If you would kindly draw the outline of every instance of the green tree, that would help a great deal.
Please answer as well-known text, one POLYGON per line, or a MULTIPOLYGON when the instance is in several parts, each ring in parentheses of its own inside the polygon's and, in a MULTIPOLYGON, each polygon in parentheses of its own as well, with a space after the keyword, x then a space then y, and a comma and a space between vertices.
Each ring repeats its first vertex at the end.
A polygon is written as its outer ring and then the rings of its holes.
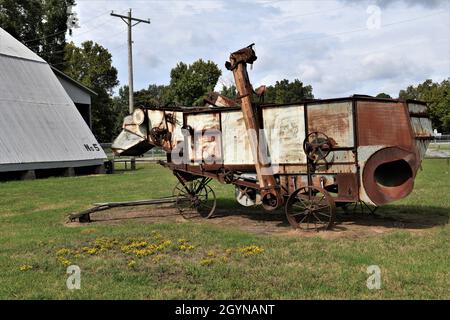
POLYGON ((237 95, 237 90, 235 85, 230 85, 229 87, 224 85, 223 84, 220 94, 227 97, 231 99, 236 99, 237 95))
POLYGON ((200 59, 189 65, 182 62, 178 63, 176 67, 171 70, 170 92, 168 94, 168 99, 178 104, 186 106, 199 105, 203 105, 203 99, 207 93, 213 90, 218 80, 221 75, 221 71, 216 64, 210 61, 206 62, 200 59))
POLYGON ((75 5, 75 0, 0 0, 0 26, 17 39, 25 44, 32 50, 39 55, 50 64, 61 70, 65 69, 64 52, 66 41, 67 23, 69 18, 68 7, 75 5))
POLYGON ((309 85, 305 86, 300 80, 296 79, 292 82, 286 79, 276 82, 274 86, 268 86, 265 93, 264 102, 269 103, 275 103, 279 104, 286 103, 293 103, 305 100, 315 98, 312 92, 313 88, 309 85))
POLYGON ((151 84, 147 89, 143 89, 135 92, 135 102, 136 106, 150 107, 154 108, 156 107, 160 107, 168 105, 171 103, 170 98, 169 86, 163 85, 151 84))
POLYGON ((382 98, 391 99, 391 96, 388 94, 384 93, 380 93, 376 95, 376 98, 382 98))
POLYGON ((118 116, 114 111, 112 98, 113 88, 118 85, 117 74, 117 69, 112 66, 112 57, 108 50, 100 45, 91 41, 82 42, 81 47, 76 46, 72 42, 66 45, 66 54, 65 58, 68 63, 64 72, 71 77, 92 89, 99 95, 93 99, 92 106, 92 120, 93 132, 99 141, 104 142, 109 142, 114 138, 116 121, 118 116))
MULTIPOLYGON (((113 127, 112 132, 115 138, 121 131, 124 118, 129 114, 129 89, 128 85, 123 85, 125 86, 120 87, 118 91, 118 95, 112 98, 112 114, 115 115, 113 127)), ((140 104, 135 104, 138 105, 140 104)))
POLYGON ((428 79, 421 84, 414 86, 409 86, 404 90, 400 90, 399 95, 399 99, 413 99, 422 101, 427 103, 430 116, 434 128, 441 132, 450 133, 450 77, 440 83, 434 82, 430 79, 428 79))

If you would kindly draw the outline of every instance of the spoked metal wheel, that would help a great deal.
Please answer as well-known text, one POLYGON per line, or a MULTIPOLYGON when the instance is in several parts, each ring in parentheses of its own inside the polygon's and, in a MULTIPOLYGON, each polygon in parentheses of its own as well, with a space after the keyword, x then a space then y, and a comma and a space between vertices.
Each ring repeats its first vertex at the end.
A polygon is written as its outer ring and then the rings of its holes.
POLYGON ((303 142, 303 148, 308 158, 315 163, 327 157, 331 150, 332 145, 329 137, 323 133, 319 132, 310 132, 303 142))
POLYGON ((318 230, 328 230, 332 228, 335 220, 335 213, 336 209, 334 200, 328 192, 321 188, 313 186, 306 186, 298 189, 291 194, 288 199, 285 206, 285 210, 288 221, 294 228, 298 228, 307 231, 318 230))
POLYGON ((175 204, 181 215, 186 219, 191 219, 199 216, 205 218, 210 218, 214 213, 216 206, 216 197, 214 192, 208 183, 212 179, 203 178, 184 183, 179 182, 175 187, 173 191, 173 196, 177 198, 175 204))

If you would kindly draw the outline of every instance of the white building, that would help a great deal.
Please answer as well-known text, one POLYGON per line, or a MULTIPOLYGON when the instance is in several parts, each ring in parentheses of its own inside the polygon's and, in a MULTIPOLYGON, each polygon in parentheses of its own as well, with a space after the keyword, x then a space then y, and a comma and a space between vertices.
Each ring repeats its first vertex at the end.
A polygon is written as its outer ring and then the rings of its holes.
POLYGON ((102 168, 106 156, 87 124, 49 65, 37 55, 6 32, 0 28, 0 175, 6 172, 32 178, 46 170, 60 171, 64 174, 72 175, 78 171, 98 170, 102 168))

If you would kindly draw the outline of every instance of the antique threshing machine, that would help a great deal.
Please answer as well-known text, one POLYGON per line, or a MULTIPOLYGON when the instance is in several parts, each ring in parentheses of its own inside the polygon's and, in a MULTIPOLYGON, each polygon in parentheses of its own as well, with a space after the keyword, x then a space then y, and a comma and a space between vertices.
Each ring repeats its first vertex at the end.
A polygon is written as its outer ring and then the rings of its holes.
POLYGON ((197 108, 176 107, 154 108, 137 108, 132 115, 125 118, 122 132, 113 143, 113 151, 119 155, 139 155, 157 145, 167 152, 167 160, 159 163, 171 170, 180 182, 174 189, 177 207, 183 215, 193 211, 207 218, 212 216, 216 207, 215 193, 208 184, 212 179, 236 186, 236 200, 245 207, 261 204, 264 209, 271 211, 284 206, 288 221, 293 227, 316 230, 332 228, 335 218, 336 207, 359 202, 379 206, 405 197, 412 191, 414 180, 432 135, 432 129, 425 104, 418 101, 406 101, 357 95, 345 98, 303 101, 291 104, 262 104, 253 102, 254 91, 248 78, 247 64, 251 64, 257 59, 253 48, 249 46, 231 54, 225 68, 233 72, 238 94, 236 102, 214 93, 210 96, 205 107, 197 108))

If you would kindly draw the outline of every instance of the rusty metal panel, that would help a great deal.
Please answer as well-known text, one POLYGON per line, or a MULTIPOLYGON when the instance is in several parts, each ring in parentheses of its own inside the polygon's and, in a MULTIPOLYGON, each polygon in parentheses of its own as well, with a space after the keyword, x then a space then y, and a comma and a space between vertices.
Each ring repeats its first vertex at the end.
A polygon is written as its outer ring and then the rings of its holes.
POLYGON ((322 164, 318 164, 316 167, 316 172, 319 173, 356 173, 357 169, 355 164, 328 164, 330 165, 322 164))
POLYGON ((355 174, 343 173, 337 174, 336 181, 336 182, 338 186, 338 197, 342 199, 356 200, 358 196, 358 176, 355 174))
POLYGON ((332 150, 325 159, 327 163, 331 165, 339 163, 345 163, 347 164, 356 163, 355 154, 352 150, 332 150))
POLYGON ((303 142, 305 138, 305 131, 304 108, 303 104, 296 106, 282 106, 271 108, 264 108, 263 110, 264 128, 272 163, 277 164, 306 164, 306 156, 303 150, 303 142))
MULTIPOLYGON (((358 153, 358 164, 360 168, 360 172, 363 172, 364 169, 367 161, 374 153, 386 147, 382 145, 378 145, 376 146, 362 146, 358 147, 357 151, 358 153)), ((366 191, 365 188, 362 177, 361 173, 358 178, 360 187, 359 190, 359 198, 363 201, 369 204, 374 205, 376 204, 371 200, 366 191)))
POLYGON ((390 103, 375 101, 357 101, 358 128, 358 137, 359 145, 364 146, 376 145, 399 146, 409 148, 413 145, 413 137, 411 136, 410 125, 408 117, 408 112, 405 108, 404 104, 400 102, 388 102, 390 103))
POLYGON ((159 127, 157 128, 165 127, 164 122, 164 111, 158 110, 153 110, 149 109, 148 112, 149 126, 150 130, 152 128, 159 127))
POLYGON ((307 165, 305 164, 282 164, 284 165, 280 165, 275 169, 277 169, 276 173, 283 174, 306 174, 307 172, 307 165))
POLYGON ((218 162, 222 163, 222 150, 220 132, 220 113, 206 113, 204 114, 191 114, 187 115, 187 125, 193 129, 194 135, 191 139, 187 139, 188 143, 189 157, 196 165, 204 162, 211 164, 218 162))
POLYGON ((428 140, 418 140, 420 139, 416 140, 416 147, 418 151, 419 155, 420 161, 424 159, 426 152, 430 143, 430 141, 428 140))
POLYGON ((408 108, 410 113, 419 114, 426 114, 427 112, 427 106, 425 105, 414 103, 408 103, 408 108))
POLYGON ((410 151, 394 146, 380 149, 376 152, 371 154, 365 162, 360 175, 362 186, 360 193, 363 191, 365 196, 369 198, 371 202, 377 205, 382 205, 405 197, 412 191, 415 172, 418 166, 418 160, 415 152, 410 151))
POLYGON ((184 141, 184 137, 181 129, 183 125, 183 113, 181 112, 172 112, 171 114, 170 112, 170 117, 171 121, 168 122, 169 132, 171 132, 172 144, 174 147, 179 143, 184 141))
POLYGON ((288 193, 289 194, 293 193, 295 190, 308 185, 308 180, 306 175, 297 175, 293 174, 295 175, 284 175, 283 183, 280 185, 284 188, 285 188, 288 193))
POLYGON ((429 118, 417 117, 411 116, 411 124, 416 138, 417 137, 424 138, 433 136, 433 131, 431 121, 429 118))
POLYGON ((308 104, 307 114, 308 120, 308 132, 312 132, 316 131, 324 133, 335 142, 335 147, 354 147, 354 133, 353 122, 352 101, 347 102, 321 104, 308 104))
POLYGON ((230 112, 223 112, 221 117, 222 125, 223 152, 224 164, 229 165, 236 165, 238 164, 249 165, 254 163, 247 134, 242 112, 240 111, 234 111, 230 112))

